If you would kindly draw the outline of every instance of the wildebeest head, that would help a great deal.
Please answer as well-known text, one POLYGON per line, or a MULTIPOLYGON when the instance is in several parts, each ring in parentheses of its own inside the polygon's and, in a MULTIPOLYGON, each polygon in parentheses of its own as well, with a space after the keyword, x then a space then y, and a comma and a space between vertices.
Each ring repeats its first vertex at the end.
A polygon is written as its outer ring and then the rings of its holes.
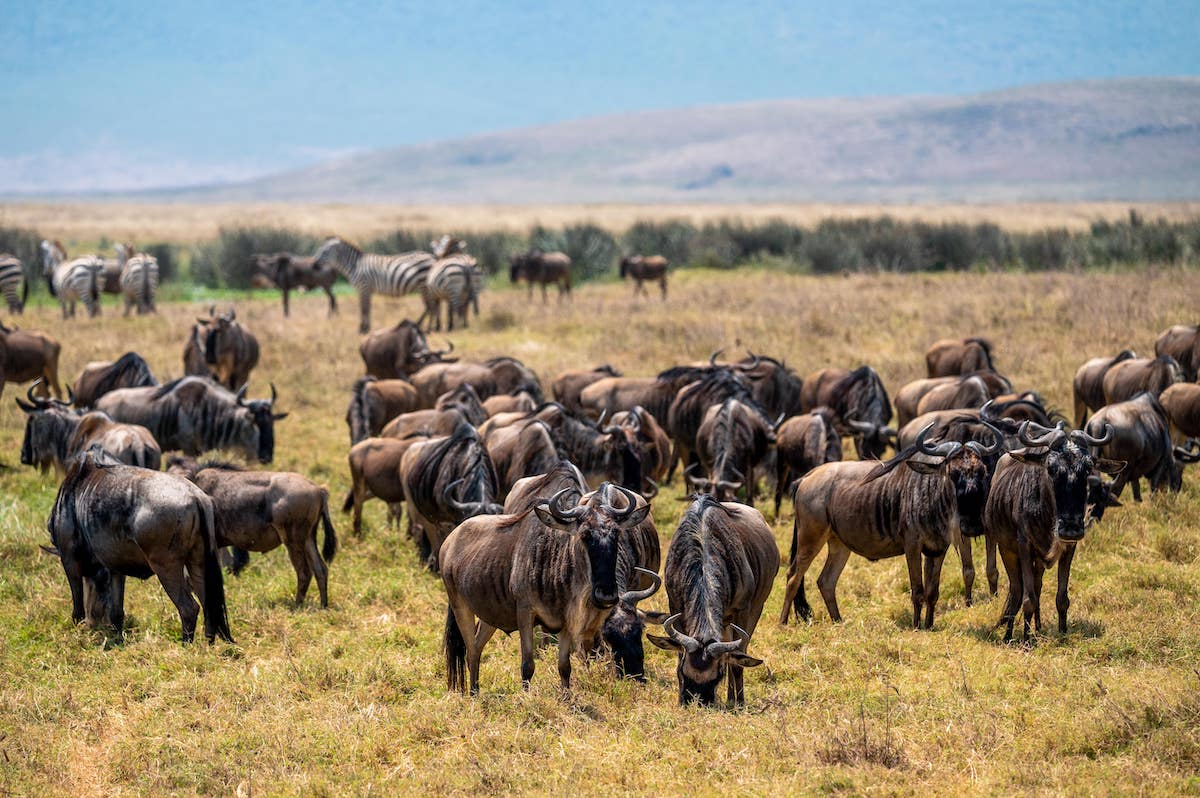
POLYGON ((684 476, 688 483, 692 485, 696 494, 707 495, 711 496, 717 500, 723 502, 736 500, 736 493, 744 484, 745 476, 731 465, 720 463, 714 465, 713 474, 703 475, 700 463, 693 463, 685 469, 684 476))
POLYGON ((586 551, 588 560, 591 604, 600 609, 613 608, 621 598, 617 584, 617 560, 621 532, 634 527, 644 519, 650 508, 648 504, 639 505, 636 494, 622 487, 604 482, 597 491, 595 501, 569 508, 562 506, 562 499, 574 490, 565 487, 548 500, 535 506, 535 512, 544 525, 573 534, 586 551), (612 503, 615 491, 625 498, 625 506, 619 508, 612 503))
POLYGON ((477 392, 470 384, 464 382, 452 390, 439 396, 435 405, 437 410, 445 410, 451 408, 457 408, 461 410, 465 418, 474 426, 482 424, 487 418, 487 414, 483 407, 477 392))
POLYGON ((963 535, 972 537, 984 534, 983 515, 991 482, 991 473, 986 459, 999 452, 1003 444, 1002 438, 996 434, 990 446, 977 441, 960 442, 950 441, 934 444, 925 440, 935 424, 929 424, 918 436, 912 447, 896 457, 917 473, 931 474, 942 470, 953 486, 960 529, 963 535), (912 457, 913 453, 937 459, 932 463, 912 457))
POLYGON ((17 404, 26 415, 26 425, 19 461, 24 465, 35 466, 44 474, 56 460, 65 463, 67 443, 77 424, 77 416, 70 409, 70 403, 61 400, 36 397, 33 392, 36 383, 27 391, 28 403, 16 398, 17 404))
POLYGON ((246 410, 253 424, 243 426, 240 444, 247 452, 255 451, 260 462, 265 464, 272 462, 274 447, 274 422, 286 418, 289 413, 274 413, 273 410, 277 397, 275 386, 271 383, 271 399, 245 400, 247 386, 243 386, 236 395, 238 407, 246 410))
POLYGON ((651 571, 637 568, 643 573, 653 576, 656 584, 641 591, 627 591, 623 594, 602 628, 602 640, 611 652, 618 675, 645 682, 645 652, 642 640, 646 623, 661 624, 667 617, 666 613, 638 610, 636 603, 656 592, 662 580, 651 571))
POLYGON ((1089 520, 1099 520, 1106 506, 1117 506, 1097 472, 1117 474, 1126 464, 1097 457, 1092 454, 1092 447, 1102 446, 1112 440, 1114 432, 1111 425, 1106 425, 1102 435, 1096 438, 1083 430, 1066 431, 1063 422, 1051 430, 1025 421, 1018 432, 1019 441, 1029 448, 1009 453, 1018 462, 1043 464, 1051 483, 1055 501, 1055 537, 1066 542, 1075 542, 1083 538, 1089 520))
POLYGON ((207 323, 204 347, 206 362, 211 365, 216 364, 219 356, 221 340, 228 335, 231 328, 236 322, 236 314, 235 309, 231 308, 229 313, 216 315, 207 320, 197 319, 198 323, 207 323))
POLYGON ((609 425, 602 429, 603 434, 602 445, 609 454, 605 459, 614 466, 606 476, 610 481, 617 481, 623 488, 639 492, 643 490, 642 454, 635 429, 627 426, 609 425))
POLYGON ((703 705, 715 704, 717 686, 725 676, 728 666, 754 667, 762 664, 762 660, 753 657, 741 650, 749 639, 749 634, 736 625, 730 625, 737 638, 731 641, 715 640, 697 640, 676 628, 681 614, 674 614, 663 623, 667 637, 652 635, 647 636, 656 646, 679 654, 677 669, 680 704, 697 702, 703 705))

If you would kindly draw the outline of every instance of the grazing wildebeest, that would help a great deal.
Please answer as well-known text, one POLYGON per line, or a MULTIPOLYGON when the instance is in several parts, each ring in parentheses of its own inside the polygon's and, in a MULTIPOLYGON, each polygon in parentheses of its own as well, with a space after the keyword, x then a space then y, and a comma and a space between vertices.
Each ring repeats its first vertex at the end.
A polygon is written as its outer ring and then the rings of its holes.
POLYGON ((1077 428, 1082 428, 1087 419, 1088 412, 1098 410, 1106 404, 1103 385, 1105 374, 1114 364, 1135 359, 1137 355, 1131 350, 1125 349, 1113 357, 1092 358, 1078 368, 1074 376, 1073 389, 1075 424, 1077 428))
POLYGON ((124 579, 128 576, 145 579, 154 574, 179 612, 184 643, 192 641, 199 611, 193 592, 204 611, 204 631, 210 643, 218 635, 232 642, 226 615, 223 581, 217 555, 217 531, 213 503, 200 489, 181 477, 119 464, 96 447, 78 456, 60 487, 47 524, 54 552, 60 559, 72 593, 72 620, 99 623, 103 613, 119 635, 124 625, 124 579))
POLYGON ((639 503, 635 494, 605 483, 591 502, 567 508, 561 502, 574 489, 567 487, 523 514, 469 518, 453 531, 444 545, 442 576, 448 598, 444 641, 449 689, 464 692, 468 688, 477 695, 480 652, 497 629, 520 633, 521 677, 527 689, 534 672, 534 625, 558 635, 558 669, 563 689, 570 689, 571 653, 590 649, 606 618, 620 600, 617 577, 620 538, 647 516, 649 505, 639 503), (625 500, 621 508, 612 503, 618 494, 625 500))
POLYGON ((342 507, 343 512, 353 510, 353 531, 356 536, 361 536, 361 516, 363 504, 370 498, 378 498, 388 504, 390 521, 395 522, 399 520, 404 500, 404 493, 399 470, 402 457, 411 445, 429 438, 423 434, 401 439, 378 437, 367 438, 352 446, 348 455, 348 459, 352 484, 342 507))
POLYGON ((289 295, 291 290, 298 288, 308 290, 319 288, 326 293, 329 303, 327 315, 331 317, 338 310, 336 300, 332 289, 338 273, 335 269, 316 265, 315 258, 295 255, 291 253, 282 252, 270 254, 256 254, 251 256, 251 262, 257 272, 266 276, 281 290, 284 316, 289 316, 289 295))
POLYGON ((919 414, 918 407, 919 403, 929 392, 947 385, 956 385, 966 378, 974 377, 983 380, 988 389, 989 396, 993 398, 1012 391, 1013 387, 1005 377, 992 370, 983 370, 966 375, 958 375, 946 377, 918 379, 903 385, 895 394, 894 401, 897 418, 897 425, 901 427, 907 424, 919 414))
POLYGON ((1152 393, 1144 392, 1130 400, 1107 405, 1096 412, 1087 423, 1086 430, 1092 437, 1102 437, 1105 430, 1111 426, 1112 432, 1105 444, 1095 444, 1106 459, 1128 463, 1112 484, 1112 495, 1119 498, 1126 483, 1131 485, 1135 501, 1141 502, 1140 478, 1147 477, 1152 492, 1166 489, 1179 493, 1182 483, 1183 462, 1195 462, 1195 458, 1187 451, 1173 446, 1170 433, 1170 423, 1164 408, 1152 393))
POLYGON ((206 363, 215 381, 231 390, 237 390, 246 384, 251 370, 257 365, 259 358, 259 345, 256 337, 236 321, 236 311, 232 307, 228 314, 219 314, 211 319, 206 329, 204 354, 206 363))
POLYGON ((514 395, 494 395, 483 401, 482 406, 486 414, 491 417, 501 413, 527 413, 536 409, 538 405, 537 399, 527 391, 523 390, 514 395))
POLYGON ((571 258, 563 252, 544 252, 538 248, 528 252, 514 255, 510 259, 510 281, 515 284, 524 278, 528 287, 528 298, 532 301, 534 283, 540 284, 544 304, 548 302, 547 285, 555 284, 558 289, 558 302, 571 298, 571 258))
POLYGON ((215 306, 210 306, 207 318, 197 318, 188 335, 184 348, 182 356, 184 376, 191 376, 212 377, 211 371, 205 357, 205 346, 209 329, 216 315, 215 306))
POLYGON ((71 411, 68 403, 58 400, 35 397, 32 388, 28 391, 29 404, 17 399, 17 403, 26 414, 26 426, 21 452, 21 464, 37 467, 44 474, 52 464, 60 478, 80 453, 96 444, 120 463, 158 471, 161 465, 161 449, 149 431, 140 425, 117 423, 103 413, 94 411, 81 415, 71 411))
POLYGON ((535 420, 528 424, 512 425, 497 429, 484 440, 485 448, 495 468, 499 482, 498 498, 502 501, 519 479, 545 473, 550 470, 558 463, 560 456, 547 423, 535 420))
POLYGON ((892 408, 885 388, 877 373, 870 366, 863 366, 853 371, 837 368, 826 368, 813 373, 804 378, 801 393, 801 412, 809 412, 818 407, 827 407, 833 412, 835 425, 840 435, 852 436, 860 459, 878 459, 895 439, 895 430, 887 426, 892 414, 892 408))
POLYGON ((1144 391, 1150 392, 1156 397, 1172 384, 1182 381, 1183 375, 1178 363, 1169 356, 1159 356, 1154 359, 1136 358, 1122 360, 1113 364, 1105 371, 1102 381, 1105 404, 1110 405, 1130 399, 1144 391))
POLYGON ((451 342, 446 350, 430 350, 424 334, 414 322, 404 319, 393 327, 374 330, 362 338, 359 351, 365 366, 366 375, 382 379, 406 379, 426 365, 437 362, 453 363, 458 359, 444 357, 454 350, 451 342))
POLYGON ((919 434, 915 443, 884 463, 865 461, 828 463, 817 467, 799 481, 795 494, 795 517, 786 591, 780 621, 785 624, 793 604, 799 616, 809 619, 812 613, 804 592, 804 576, 823 545, 829 546, 825 563, 817 583, 832 620, 841 621, 836 599, 836 583, 852 551, 872 561, 904 555, 908 565, 914 628, 921 628, 922 607, 926 608, 924 627, 932 628, 942 566, 955 526, 968 537, 982 533, 982 515, 990 478, 983 458, 998 451, 1003 442, 997 438, 989 448, 977 442, 927 444, 928 428, 919 434))
POLYGON ((508 393, 498 388, 496 378, 491 368, 483 364, 460 362, 435 362, 422 367, 410 375, 410 381, 417 390, 423 408, 433 408, 439 397, 463 385, 469 385, 475 392, 481 401, 500 393, 508 393))
POLYGON ((4 252, 0 257, 0 292, 6 301, 9 313, 21 314, 28 299, 29 283, 25 276, 23 263, 14 256, 4 252))
POLYGON ((371 300, 374 293, 397 297, 413 293, 425 294, 427 277, 434 264, 434 257, 426 251, 415 251, 392 255, 364 254, 357 246, 336 237, 325 241, 314 256, 313 269, 339 270, 355 288, 359 296, 360 312, 360 333, 365 334, 369 331, 371 300))
POLYGON ((26 332, 19 329, 10 329, 0 324, 0 393, 5 382, 18 383, 41 380, 36 391, 43 396, 48 396, 52 393, 56 398, 62 398, 62 390, 58 380, 58 362, 62 347, 56 340, 41 332, 26 332))
POLYGON ((664 257, 659 255, 645 256, 637 254, 623 257, 620 262, 619 274, 622 279, 628 277, 634 279, 634 295, 642 294, 648 295, 642 282, 659 282, 661 291, 661 297, 665 302, 667 295, 667 276, 670 262, 664 257))
POLYGON ((756 491, 755 467, 763 461, 771 444, 775 442, 774 428, 755 403, 750 404, 735 398, 729 398, 707 410, 696 436, 696 451, 702 476, 695 473, 687 476, 698 492, 712 495, 719 501, 733 501, 738 490, 745 486, 747 504, 753 507, 756 491))
POLYGON ((106 413, 115 420, 147 427, 164 451, 179 450, 185 455, 196 456, 213 449, 232 448, 248 459, 257 458, 262 464, 271 462, 274 450, 274 423, 287 417, 288 413, 273 413, 277 393, 272 383, 270 400, 245 400, 245 385, 236 395, 210 380, 199 377, 186 377, 158 386, 118 389, 97 400, 95 409, 106 413))
POLYGON ((352 389, 352 397, 347 410, 346 420, 349 427, 351 444, 355 444, 369 437, 378 436, 388 422, 404 414, 420 409, 420 399, 416 389, 404 379, 389 379, 381 380, 368 376, 357 379, 352 389))
POLYGON ((512 488, 504 502, 504 514, 513 515, 530 510, 537 504, 547 500, 564 488, 571 488, 574 494, 581 496, 589 491, 581 471, 567 459, 561 459, 546 473, 521 479, 512 488))
POLYGON ((1026 422, 1019 431, 1020 440, 1027 448, 1012 451, 1000 458, 984 513, 984 524, 990 540, 996 544, 1009 579, 1008 597, 998 626, 1006 625, 1005 641, 1011 640, 1017 608, 1024 609, 1024 635, 1028 638, 1031 619, 1040 632, 1040 597, 1044 570, 1058 562, 1057 608, 1060 634, 1067 632, 1068 588, 1070 571, 1077 543, 1083 538, 1090 519, 1101 517, 1105 507, 1116 504, 1107 497, 1097 470, 1115 474, 1123 464, 1091 456, 1091 447, 1105 445, 1112 436, 1111 428, 1098 438, 1080 430, 1048 429, 1026 422))
MULTIPOLYGON (((740 367, 727 368, 715 368, 679 390, 669 406, 664 427, 673 443, 672 462, 668 469, 668 481, 673 477, 675 463, 682 462, 687 469, 699 462, 697 438, 702 424, 710 408, 732 398, 737 399, 765 418, 765 413, 756 401, 750 391, 748 381, 739 373, 740 367)), ((765 420, 768 427, 774 426, 770 420, 765 420)))
POLYGON ((551 388, 554 399, 565 407, 571 413, 575 415, 583 415, 583 409, 580 403, 580 395, 584 388, 602 379, 609 377, 622 377, 622 373, 607 363, 589 370, 579 370, 562 372, 551 382, 551 388))
POLYGON ((968 374, 980 370, 995 370, 991 355, 992 346, 987 340, 977 337, 960 339, 944 339, 937 341, 928 348, 925 357, 928 378, 968 374))
POLYGON ((268 552, 282 545, 286 548, 297 577, 295 604, 301 607, 314 575, 319 589, 321 607, 328 607, 328 567, 337 552, 337 537, 329 515, 327 490, 297 473, 285 472, 248 471, 237 465, 224 462, 197 463, 180 458, 171 458, 171 471, 186 477, 212 498, 217 520, 217 544, 235 548, 233 573, 238 573, 249 560, 247 552, 268 552), (324 541, 319 553, 316 542, 318 527, 324 525, 324 541))
POLYGON ((802 383, 800 379, 783 361, 767 356, 748 352, 747 357, 736 364, 743 369, 741 373, 749 383, 752 395, 770 418, 788 417, 801 413, 801 399, 802 383))
POLYGON ((96 361, 88 363, 78 376, 72 388, 74 392, 74 404, 78 407, 92 407, 98 398, 113 390, 124 388, 154 386, 158 384, 145 360, 138 353, 130 351, 124 354, 116 361, 96 361))
POLYGON ((669 437, 652 415, 642 407, 636 406, 630 410, 616 412, 610 420, 610 426, 627 427, 633 431, 640 453, 643 487, 639 492, 651 499, 657 492, 657 485, 665 479, 670 460, 671 445, 669 437))
POLYGON ((918 416, 940 410, 965 409, 976 409, 983 406, 991 397, 988 387, 981 378, 973 376, 961 377, 956 382, 934 387, 921 398, 917 405, 916 411, 918 416))
POLYGON ((1176 325, 1169 328, 1159 335, 1155 342, 1155 356, 1170 356, 1178 362, 1183 371, 1185 382, 1195 382, 1200 371, 1200 325, 1176 325))
POLYGON ((1179 444, 1187 439, 1200 437, 1200 385, 1193 383, 1178 383, 1166 389, 1159 397, 1159 401, 1166 412, 1171 425, 1172 439, 1179 444))
POLYGON ((828 408, 819 407, 809 413, 792 417, 783 422, 776 431, 777 469, 776 489, 774 502, 775 518, 779 517, 782 498, 792 482, 823 463, 840 461, 842 457, 842 440, 835 427, 833 413, 828 408))
POLYGON ((661 423, 666 421, 671 403, 683 387, 714 371, 716 367, 694 366, 685 365, 671 368, 659 373, 656 377, 605 377, 586 386, 580 393, 580 405, 585 416, 596 419, 641 405, 661 423))
POLYGON ((497 501, 499 487, 496 471, 474 428, 463 423, 453 434, 414 443, 401 457, 400 472, 409 519, 410 532, 418 547, 418 552, 431 570, 438 572, 441 548, 446 535, 458 524, 474 515, 502 513, 503 507, 497 501))
POLYGON ((463 384, 439 397, 434 407, 405 413, 389 421, 379 433, 379 437, 404 438, 414 434, 433 435, 450 435, 464 422, 474 426, 482 425, 487 417, 477 396, 469 384, 463 384))
POLYGON ((727 700, 736 706, 744 703, 743 669, 763 664, 746 653, 780 564, 780 555, 772 532, 756 509, 735 503, 721 503, 709 496, 699 496, 692 502, 673 535, 666 558, 664 577, 671 616, 664 621, 665 637, 647 635, 648 639, 658 647, 678 653, 677 675, 679 703, 714 704, 717 686, 728 672, 727 700))

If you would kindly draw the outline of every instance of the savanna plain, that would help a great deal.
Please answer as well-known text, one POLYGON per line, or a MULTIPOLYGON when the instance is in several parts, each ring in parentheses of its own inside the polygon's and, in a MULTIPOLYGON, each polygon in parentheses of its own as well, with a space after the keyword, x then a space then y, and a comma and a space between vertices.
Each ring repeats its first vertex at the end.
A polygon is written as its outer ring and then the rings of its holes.
MULTIPOLYGON (((520 689, 517 639, 496 636, 484 653, 479 698, 447 693, 441 645, 446 599, 439 579, 424 569, 402 530, 388 527, 382 504, 369 503, 363 537, 352 537, 347 516, 335 514, 348 487, 346 410, 351 382, 362 373, 353 296, 342 296, 343 314, 327 320, 322 296, 293 299, 293 317, 285 321, 274 293, 237 296, 238 317, 263 344, 249 393, 264 396, 273 381, 289 417, 278 425, 275 469, 297 471, 329 486, 342 547, 331 567, 331 608, 292 608, 294 574, 282 549, 254 557, 246 573, 225 583, 235 643, 181 645, 177 614, 156 582, 129 584, 129 628, 122 642, 71 624, 68 588, 58 561, 39 550, 57 483, 18 464, 23 421, 10 385, 0 406, 0 774, 0 793, 79 795, 334 795, 555 793, 784 795, 1200 794, 1200 473, 1188 472, 1180 495, 1152 494, 1139 506, 1129 497, 1088 532, 1074 563, 1069 631, 1059 636, 1052 622, 1032 645, 1004 644, 994 626, 1002 607, 978 578, 974 606, 966 607, 957 555, 947 556, 935 629, 913 632, 904 561, 852 559, 839 584, 844 624, 831 623, 810 579, 814 621, 778 626, 783 569, 749 650, 766 664, 746 673, 746 706, 738 711, 677 707, 673 655, 647 647, 648 684, 619 681, 603 661, 576 667, 573 690, 561 694, 551 651, 540 657, 530 692, 520 689)), ((1069 412, 1071 377, 1083 360, 1126 348, 1150 353, 1156 333, 1173 323, 1196 322, 1200 271, 1146 267, 1119 273, 983 273, 807 277, 753 269, 675 272, 669 301, 634 299, 627 284, 582 285, 570 304, 544 306, 498 280, 482 297, 482 316, 451 339, 466 359, 513 354, 549 381, 559 371, 610 362, 630 375, 647 375, 722 348, 780 356, 801 375, 824 366, 874 365, 890 389, 924 375, 923 352, 937 338, 981 333, 995 342, 997 368, 1069 412)), ((57 307, 42 305, 11 321, 62 340, 61 377, 70 382, 86 362, 137 349, 161 379, 180 374, 184 334, 208 301, 163 303, 156 316, 122 319, 110 303, 101 318, 61 321, 57 307)), ((652 505, 664 549, 684 508, 679 476, 652 505)), ((375 327, 418 313, 418 299, 375 299, 375 327)), ((776 520, 766 500, 759 502, 786 558, 792 528, 789 505, 776 520)), ((1053 618, 1052 578, 1042 603, 1053 618)), ((661 593, 645 604, 665 611, 661 593)))

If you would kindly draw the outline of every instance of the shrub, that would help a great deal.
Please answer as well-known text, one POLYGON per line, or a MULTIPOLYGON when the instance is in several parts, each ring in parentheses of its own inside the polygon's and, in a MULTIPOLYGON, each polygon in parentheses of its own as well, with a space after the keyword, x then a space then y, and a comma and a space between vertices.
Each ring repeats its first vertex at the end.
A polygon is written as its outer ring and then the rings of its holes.
POLYGON ((673 220, 664 222, 656 222, 642 221, 634 223, 621 238, 621 255, 661 255, 669 260, 673 267, 684 267, 690 264, 693 257, 692 244, 697 235, 696 228, 686 221, 673 220))
POLYGON ((319 244, 314 237, 284 228, 251 227, 221 228, 217 240, 197 246, 193 252, 191 273, 194 280, 210 287, 249 288, 255 270, 250 260, 253 254, 286 251, 301 254, 311 254, 319 244))
POLYGON ((42 277, 42 265, 40 245, 42 238, 36 231, 16 227, 0 226, 0 253, 7 253, 16 257, 22 262, 26 279, 29 283, 31 292, 44 284, 42 277))

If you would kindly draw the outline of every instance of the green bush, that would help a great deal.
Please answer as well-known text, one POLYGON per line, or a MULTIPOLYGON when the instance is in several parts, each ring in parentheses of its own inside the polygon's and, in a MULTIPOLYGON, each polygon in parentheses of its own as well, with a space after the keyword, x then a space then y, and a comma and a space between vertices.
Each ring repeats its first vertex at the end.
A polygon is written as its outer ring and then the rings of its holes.
POLYGON ((221 228, 217 240, 199 245, 193 251, 191 270, 192 279, 208 287, 249 288, 255 269, 250 259, 254 254, 286 251, 304 255, 314 252, 319 243, 314 237, 284 228, 254 227, 221 228))
POLYGON ((696 228, 686 221, 673 220, 664 222, 639 221, 633 224, 621 238, 621 256, 639 254, 648 256, 660 255, 668 259, 673 267, 685 267, 691 263, 693 257, 692 244, 697 235, 696 228))
POLYGON ((40 248, 42 237, 35 231, 18 227, 0 226, 0 253, 7 253, 16 257, 22 262, 26 279, 32 292, 45 285, 42 275, 42 254, 40 248))

